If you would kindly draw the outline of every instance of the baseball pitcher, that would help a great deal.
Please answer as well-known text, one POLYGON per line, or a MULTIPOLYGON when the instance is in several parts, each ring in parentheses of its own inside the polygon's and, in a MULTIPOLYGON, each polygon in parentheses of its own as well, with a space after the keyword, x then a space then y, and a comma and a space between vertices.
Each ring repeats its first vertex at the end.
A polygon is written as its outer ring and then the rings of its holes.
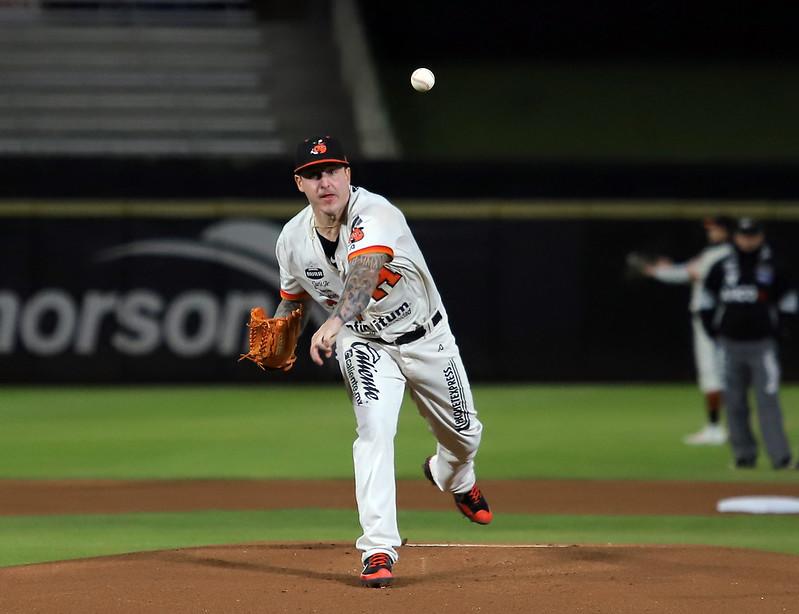
POLYGON ((338 140, 327 136, 315 136, 297 146, 294 178, 297 189, 305 195, 309 204, 284 226, 276 247, 281 275, 281 301, 274 318, 299 318, 305 303, 316 300, 331 315, 312 336, 310 354, 313 361, 320 365, 335 353, 355 414, 358 435, 353 447, 357 507, 363 533, 355 544, 362 552, 362 584, 380 588, 391 583, 401 541, 396 516, 394 460, 394 437, 406 385, 438 443, 435 453, 423 462, 424 475, 441 491, 452 493, 457 509, 472 522, 485 525, 492 521, 492 512, 476 483, 474 460, 481 441, 482 426, 473 402, 470 386, 442 301, 423 256, 401 212, 382 196, 351 185, 351 167, 338 140))

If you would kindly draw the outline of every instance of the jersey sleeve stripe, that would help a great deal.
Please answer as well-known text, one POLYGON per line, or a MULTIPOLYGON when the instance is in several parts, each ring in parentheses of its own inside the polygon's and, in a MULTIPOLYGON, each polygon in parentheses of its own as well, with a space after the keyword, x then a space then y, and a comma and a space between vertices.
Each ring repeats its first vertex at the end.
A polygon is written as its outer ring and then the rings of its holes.
POLYGON ((380 253, 385 254, 389 256, 393 259, 394 254, 393 250, 389 247, 385 246, 376 245, 357 250, 353 252, 348 255, 348 261, 350 261, 354 258, 361 255, 376 253, 380 253))
POLYGON ((300 293, 296 294, 292 294, 285 291, 281 289, 280 291, 280 295, 282 299, 292 301, 296 301, 307 297, 310 295, 304 291, 300 293))

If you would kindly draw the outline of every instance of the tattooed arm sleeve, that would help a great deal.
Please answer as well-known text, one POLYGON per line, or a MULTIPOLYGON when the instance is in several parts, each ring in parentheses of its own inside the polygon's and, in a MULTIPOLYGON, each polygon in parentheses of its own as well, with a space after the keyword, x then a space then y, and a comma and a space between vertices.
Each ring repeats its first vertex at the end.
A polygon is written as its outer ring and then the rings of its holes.
POLYGON ((366 308, 377 285, 380 271, 384 264, 390 261, 390 256, 381 253, 356 256, 350 263, 350 270, 347 276, 342 296, 332 316, 337 316, 345 323, 351 321, 366 308))

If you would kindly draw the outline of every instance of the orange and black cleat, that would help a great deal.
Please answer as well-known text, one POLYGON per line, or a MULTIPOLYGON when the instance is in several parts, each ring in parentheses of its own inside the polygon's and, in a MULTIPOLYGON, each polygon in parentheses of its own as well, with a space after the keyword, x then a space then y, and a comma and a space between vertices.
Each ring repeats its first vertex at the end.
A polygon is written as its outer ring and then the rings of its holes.
POLYGON ((493 520, 493 515, 485 498, 482 494, 476 483, 469 492, 453 495, 457 507, 463 515, 471 521, 478 524, 485 525, 489 524, 493 520))
MULTIPOLYGON (((493 520, 493 515, 485 498, 482 494, 478 486, 474 485, 470 491, 463 493, 453 495, 456 506, 461 513, 472 522, 483 525, 489 524, 493 520)), ((432 474, 430 463, 432 457, 428 457, 423 464, 422 468, 425 476, 433 485, 437 486, 432 474)))
POLYGON ((362 585, 373 588, 383 588, 391 584, 393 577, 392 570, 393 562, 390 556, 384 553, 377 553, 368 557, 364 562, 364 567, 360 577, 362 585))

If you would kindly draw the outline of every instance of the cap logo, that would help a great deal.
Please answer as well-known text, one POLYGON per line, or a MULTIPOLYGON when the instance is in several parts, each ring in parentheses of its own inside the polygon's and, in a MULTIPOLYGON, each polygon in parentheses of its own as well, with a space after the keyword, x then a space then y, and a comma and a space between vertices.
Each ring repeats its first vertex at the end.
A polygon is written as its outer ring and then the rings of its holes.
POLYGON ((310 150, 310 154, 315 155, 323 154, 327 152, 327 145, 322 139, 318 140, 310 150))

